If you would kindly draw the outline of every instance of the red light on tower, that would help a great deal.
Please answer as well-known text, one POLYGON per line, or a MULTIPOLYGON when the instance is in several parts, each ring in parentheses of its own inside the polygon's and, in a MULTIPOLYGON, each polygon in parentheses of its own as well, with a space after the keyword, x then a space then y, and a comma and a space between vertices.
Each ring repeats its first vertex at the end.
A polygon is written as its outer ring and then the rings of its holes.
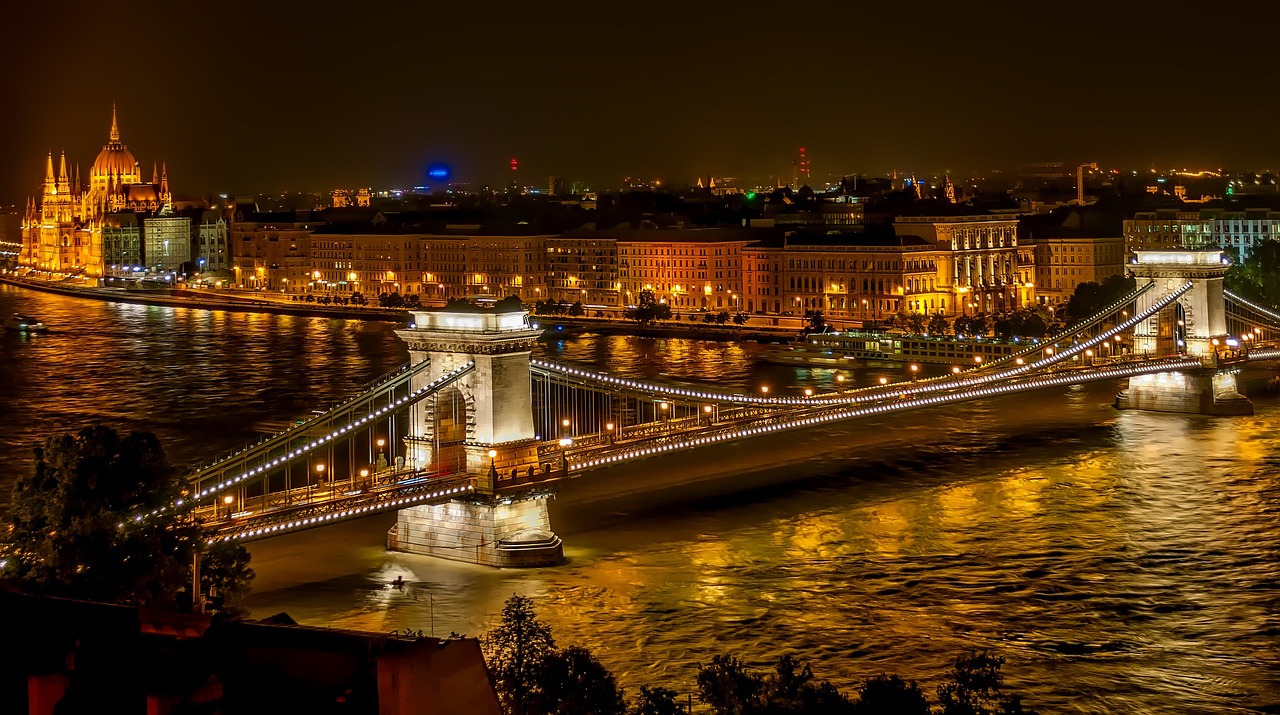
POLYGON ((512 158, 510 161, 510 167, 513 172, 517 171, 518 167, 518 162, 517 158, 512 158))
POLYGON ((799 177, 803 182, 807 184, 810 178, 810 169, 806 154, 806 151, 804 147, 799 147, 799 177))

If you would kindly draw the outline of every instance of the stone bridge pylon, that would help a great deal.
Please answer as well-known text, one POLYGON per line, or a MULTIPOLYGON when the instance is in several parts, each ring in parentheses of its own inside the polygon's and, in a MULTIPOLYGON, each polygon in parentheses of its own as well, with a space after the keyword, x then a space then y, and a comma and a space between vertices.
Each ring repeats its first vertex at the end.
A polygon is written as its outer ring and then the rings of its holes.
POLYGON ((1134 352, 1156 356, 1184 355, 1201 359, 1204 367, 1200 369, 1130 377, 1129 386, 1116 397, 1116 408, 1221 415, 1253 414, 1253 404, 1237 390, 1236 370, 1225 363, 1224 357, 1230 354, 1232 338, 1228 335, 1223 280, 1230 265, 1219 250, 1163 250, 1159 251, 1137 251, 1135 260, 1128 267, 1137 280, 1137 287, 1154 286, 1138 296, 1136 314, 1147 312, 1162 298, 1190 283, 1191 287, 1167 307, 1133 327, 1134 352))
POLYGON ((473 476, 478 486, 473 496, 440 504, 415 506, 401 511, 388 539, 389 548, 497 567, 543 566, 563 561, 561 540, 550 529, 546 494, 515 497, 496 493, 502 482, 538 470, 538 440, 534 429, 530 367, 530 352, 541 331, 531 327, 525 310, 501 311, 474 305, 459 308, 414 311, 412 325, 395 333, 408 344, 411 364, 430 363, 415 379, 414 390, 470 363, 472 367, 440 391, 410 409, 411 426, 405 447, 411 463, 442 474, 465 472, 473 476))

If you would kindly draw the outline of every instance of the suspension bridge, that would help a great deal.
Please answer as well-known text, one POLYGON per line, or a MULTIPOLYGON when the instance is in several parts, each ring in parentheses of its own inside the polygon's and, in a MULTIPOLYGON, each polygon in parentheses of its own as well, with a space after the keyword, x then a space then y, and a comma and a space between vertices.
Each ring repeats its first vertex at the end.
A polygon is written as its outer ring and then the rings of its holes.
MULTIPOLYGON (((562 545, 551 528, 545 502, 560 483, 636 461, 793 430, 1054 387, 1100 381, 1129 380, 1115 402, 1121 408, 1231 415, 1252 413, 1252 404, 1237 391, 1236 376, 1243 364, 1280 359, 1280 310, 1253 303, 1222 289, 1227 262, 1217 251, 1143 251, 1129 268, 1138 281, 1134 291, 1063 333, 1033 343, 1001 360, 960 368, 942 376, 800 395, 753 394, 620 377, 588 368, 530 357, 539 333, 523 311, 500 313, 486 308, 414 312, 415 322, 396 333, 408 344, 411 362, 316 416, 192 470, 189 479, 198 517, 216 527, 217 538, 251 541, 382 512, 397 512, 397 522, 388 535, 388 547, 495 566, 542 566, 562 561, 562 545)), ((136 519, 161 517, 157 511, 136 519)))

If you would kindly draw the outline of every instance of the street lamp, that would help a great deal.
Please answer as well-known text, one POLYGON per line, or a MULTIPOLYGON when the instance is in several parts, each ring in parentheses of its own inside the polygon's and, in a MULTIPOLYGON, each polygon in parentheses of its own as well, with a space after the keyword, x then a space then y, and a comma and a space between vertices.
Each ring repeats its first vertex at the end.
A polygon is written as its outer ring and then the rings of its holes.
POLYGON ((814 394, 812 388, 806 388, 808 387, 804 388, 803 392, 806 397, 810 397, 814 394))
POLYGON ((573 443, 573 439, 566 437, 559 440, 559 445, 561 448, 561 469, 567 473, 567 450, 573 443))
POLYGON ((230 495, 226 495, 223 499, 223 503, 227 506, 227 519, 230 520, 232 516, 232 506, 235 500, 234 496, 230 495))
POLYGON ((708 426, 712 424, 713 416, 712 418, 713 408, 711 405, 703 405, 703 412, 706 417, 708 426))
POLYGON ((914 381, 916 377, 919 370, 919 365, 915 364, 911 364, 909 367, 911 374, 911 379, 914 381))
POLYGON ((610 444, 614 444, 614 434, 615 426, 613 422, 608 422, 605 426, 606 431, 608 435, 608 439, 610 444))
POLYGON ((361 479, 361 487, 363 488, 367 483, 369 472, 368 468, 363 468, 359 470, 359 475, 361 479))
POLYGON ((325 469, 325 465, 322 463, 318 463, 315 468, 317 475, 317 479, 316 486, 318 486, 323 480, 325 469))
POLYGON ((491 461, 489 473, 490 479, 496 482, 497 478, 496 467, 496 461, 497 451, 494 449, 488 449, 487 454, 491 461))
POLYGON ((761 389, 762 394, 767 395, 769 392, 769 387, 766 385, 762 385, 760 389, 761 389))
POLYGON ((878 382, 881 386, 885 385, 889 382, 888 381, 887 377, 880 377, 878 381, 878 382))
POLYGON ((388 461, 386 459, 383 451, 386 441, 384 438, 378 438, 376 442, 378 453, 376 465, 376 469, 379 470, 385 469, 388 465, 388 461))

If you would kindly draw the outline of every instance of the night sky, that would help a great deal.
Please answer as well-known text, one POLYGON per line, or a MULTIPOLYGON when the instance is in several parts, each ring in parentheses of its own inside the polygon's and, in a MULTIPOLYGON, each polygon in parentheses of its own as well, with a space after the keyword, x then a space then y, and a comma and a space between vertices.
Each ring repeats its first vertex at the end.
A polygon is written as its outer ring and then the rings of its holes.
POLYGON ((1099 161, 1105 166, 1280 167, 1274 31, 1280 10, 1273 2, 1232 3, 1229 15, 1179 15, 1175 3, 1113 1, 1104 3, 944 2, 842 2, 820 11, 817 4, 780 2, 670 3, 315 2, 278 10, 275 3, 9 3, 0 26, 4 108, 0 133, 0 201, 21 201, 40 187, 45 151, 63 149, 86 170, 109 132, 111 101, 118 101, 123 138, 149 177, 152 161, 166 159, 178 195, 421 184, 431 161, 450 161, 459 181, 506 183, 510 157, 519 157, 522 183, 542 185, 551 174, 613 187, 625 176, 685 181, 707 174, 760 178, 789 175, 796 146, 807 146, 815 180, 846 172, 981 171, 1036 161, 1099 161))

